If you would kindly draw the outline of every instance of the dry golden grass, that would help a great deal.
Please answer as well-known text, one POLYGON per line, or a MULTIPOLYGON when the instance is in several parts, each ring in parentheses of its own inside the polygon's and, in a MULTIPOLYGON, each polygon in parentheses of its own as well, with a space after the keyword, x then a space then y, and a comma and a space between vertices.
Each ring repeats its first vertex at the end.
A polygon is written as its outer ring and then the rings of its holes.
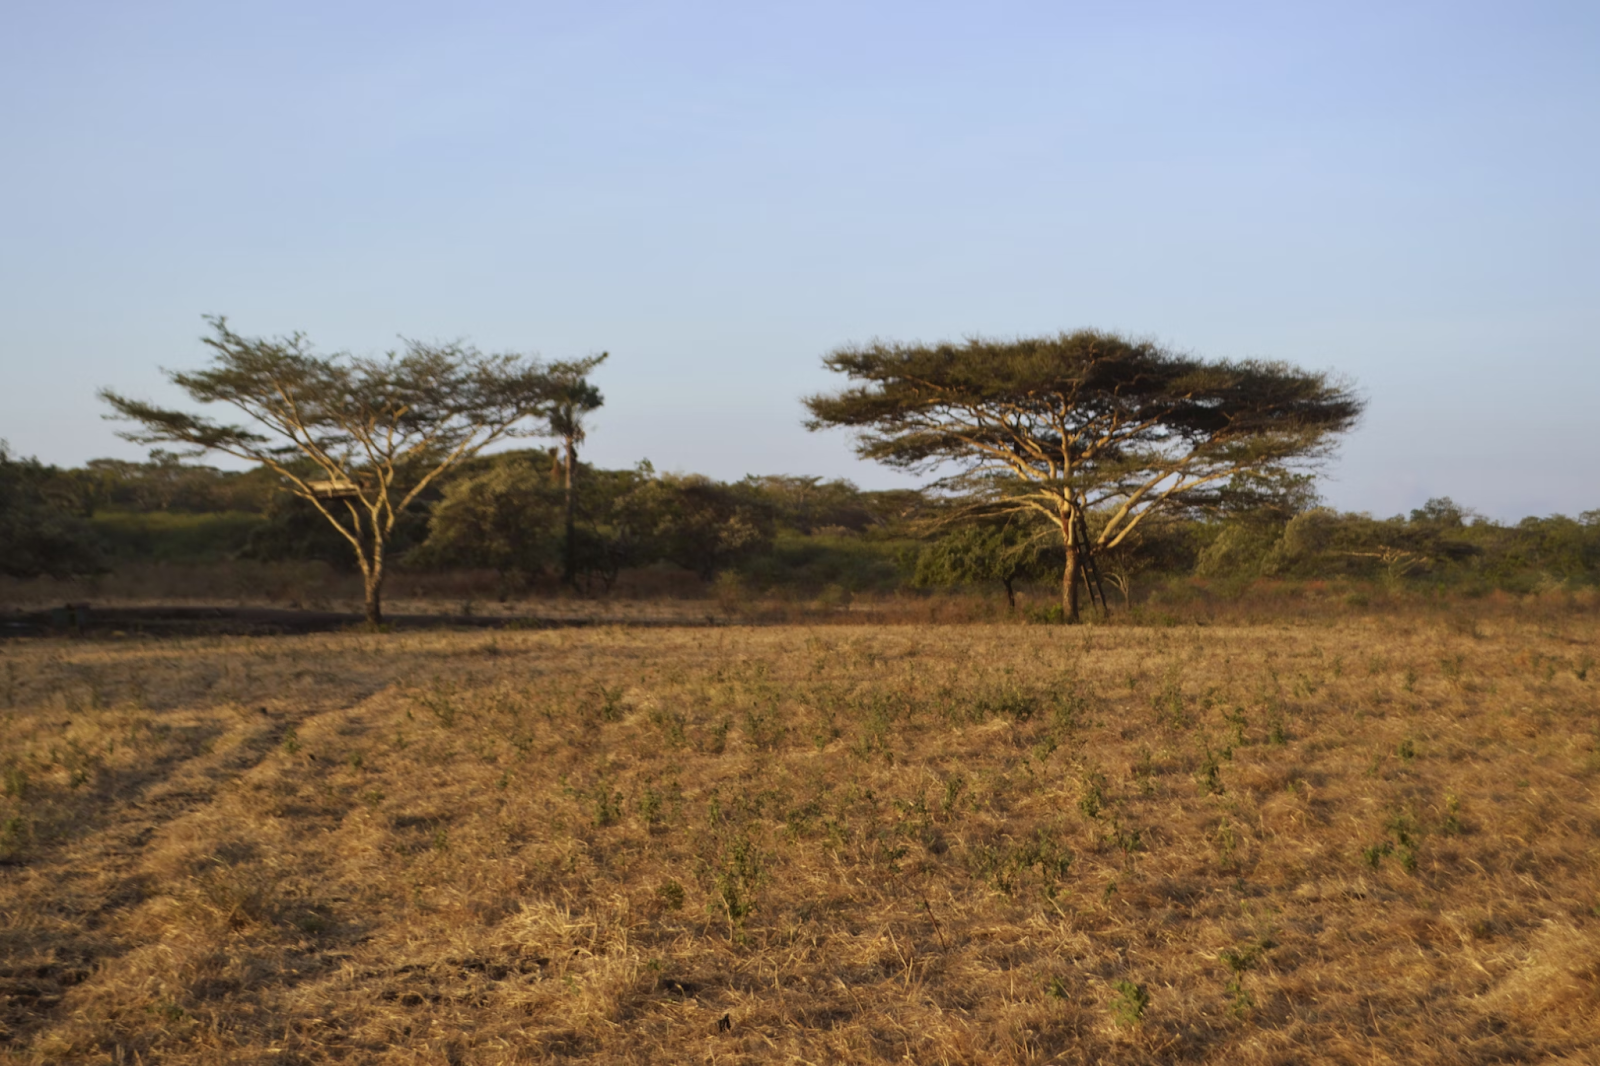
POLYGON ((1464 624, 1374 617, 1322 626, 1127 628, 986 627, 610 629, 176 640, 14 641, 0 647, 0 1061, 100 1063, 720 1062, 1592 1062, 1600 1052, 1600 706, 1592 610, 1464 624))

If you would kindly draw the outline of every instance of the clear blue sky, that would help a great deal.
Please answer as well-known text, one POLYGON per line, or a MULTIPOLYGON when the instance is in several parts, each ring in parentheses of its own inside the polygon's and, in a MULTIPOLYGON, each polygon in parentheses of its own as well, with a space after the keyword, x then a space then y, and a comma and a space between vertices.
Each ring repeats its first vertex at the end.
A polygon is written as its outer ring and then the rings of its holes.
POLYGON ((805 433, 797 397, 830 386, 819 356, 844 341, 1026 334, 1092 326, 1151 336, 1202 355, 1275 357, 1353 375, 1371 403, 1324 489, 1334 505, 1391 514, 1443 493, 1500 518, 1600 506, 1600 3, 1318 4, 730 4, 60 3, 0 8, 0 438, 51 463, 138 453, 101 420, 96 387, 170 400, 157 368, 198 365, 202 313, 225 313, 242 333, 308 332, 323 349, 380 350, 401 335, 569 357, 610 349, 591 459, 737 477, 749 472, 823 473, 878 487, 897 479, 852 458, 844 435, 805 433))

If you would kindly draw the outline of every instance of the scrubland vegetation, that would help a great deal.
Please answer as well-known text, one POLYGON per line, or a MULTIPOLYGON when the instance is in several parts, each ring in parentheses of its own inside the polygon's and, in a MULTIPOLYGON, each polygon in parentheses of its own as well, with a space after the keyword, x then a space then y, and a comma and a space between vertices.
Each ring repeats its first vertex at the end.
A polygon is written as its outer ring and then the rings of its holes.
MULTIPOLYGON (((579 483, 577 587, 562 586, 561 481, 548 452, 532 450, 474 460, 396 527, 390 595, 397 610, 427 613, 506 603, 522 614, 572 614, 579 598, 592 616, 613 614, 604 604, 671 599, 742 604, 745 617, 795 617, 798 605, 874 605, 892 618, 974 620, 1008 616, 1004 583, 1011 582, 1021 614, 1045 621, 1060 596, 1061 552, 1000 525, 944 527, 925 520, 938 501, 916 491, 864 492, 847 482, 805 477, 752 477, 735 482, 583 467, 579 483)), ((361 586, 348 548, 322 517, 263 475, 181 465, 159 456, 147 464, 96 461, 77 471, 0 458, 0 499, 13 525, 0 527, 0 604, 29 608, 64 602, 264 604, 359 610, 361 586)), ((1305 491, 1293 506, 1149 520, 1132 541, 1099 557, 1112 606, 1135 622, 1281 615, 1284 601, 1375 604, 1481 597, 1488 594, 1586 594, 1600 584, 1600 510, 1501 524, 1443 498, 1389 519, 1331 511, 1305 491)))
POLYGON ((1581 595, 1478 602, 1451 613, 1314 611, 1294 625, 761 627, 339 634, 283 638, 28 640, 0 644, 0 960, 0 1061, 29 1062, 1216 1062, 1591 1062, 1600 1050, 1600 671, 1600 624, 1581 595))

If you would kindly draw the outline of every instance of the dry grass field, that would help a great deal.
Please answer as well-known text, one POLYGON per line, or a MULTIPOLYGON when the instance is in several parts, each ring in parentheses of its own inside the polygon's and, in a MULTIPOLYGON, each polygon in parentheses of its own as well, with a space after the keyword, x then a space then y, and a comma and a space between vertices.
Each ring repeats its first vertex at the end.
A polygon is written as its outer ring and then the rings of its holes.
POLYGON ((1247 627, 797 626, 320 635, 272 638, 16 640, 0 646, 0 1063, 1002 1062, 1441 1063, 1600 1061, 1600 621, 1593 610, 1550 607, 1470 621, 1374 614, 1331 623, 1247 627))

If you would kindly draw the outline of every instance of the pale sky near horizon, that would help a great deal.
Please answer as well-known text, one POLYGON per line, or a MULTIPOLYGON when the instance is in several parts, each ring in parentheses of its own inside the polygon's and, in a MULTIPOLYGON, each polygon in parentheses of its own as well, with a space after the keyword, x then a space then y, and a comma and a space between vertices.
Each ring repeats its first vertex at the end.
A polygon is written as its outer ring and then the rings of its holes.
POLYGON ((1600 4, 907 3, 65 3, 0 5, 0 433, 14 452, 61 464, 142 453, 100 418, 97 387, 174 402, 157 369, 199 366, 203 313, 223 313, 246 335, 305 331, 323 350, 381 351, 401 335, 565 358, 609 349, 588 459, 714 474, 813 473, 883 487, 906 479, 853 459, 845 434, 804 432, 799 397, 834 387, 819 358, 846 341, 1024 335, 1090 326, 1148 336, 1207 357, 1272 357, 1352 376, 1370 404, 1322 488, 1332 505, 1390 515, 1442 494, 1498 518, 1600 508, 1600 84, 1600 4))

